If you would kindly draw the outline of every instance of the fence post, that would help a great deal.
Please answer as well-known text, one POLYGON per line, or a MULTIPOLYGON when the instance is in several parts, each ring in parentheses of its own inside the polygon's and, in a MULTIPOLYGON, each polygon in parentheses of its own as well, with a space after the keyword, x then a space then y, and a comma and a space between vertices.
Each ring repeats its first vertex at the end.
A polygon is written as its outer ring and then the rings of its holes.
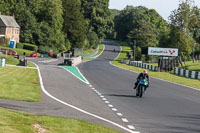
POLYGON ((178 68, 176 66, 175 70, 175 74, 178 75, 179 73, 178 72, 178 68))
POLYGON ((200 79, 200 70, 198 73, 198 79, 200 79))
POLYGON ((183 76, 184 76, 184 69, 181 69, 180 71, 180 75, 183 76))
POLYGON ((185 77, 187 77, 188 79, 189 75, 189 70, 186 70, 185 73, 185 77))
POLYGON ((192 71, 191 74, 191 78, 195 79, 196 71, 192 71))

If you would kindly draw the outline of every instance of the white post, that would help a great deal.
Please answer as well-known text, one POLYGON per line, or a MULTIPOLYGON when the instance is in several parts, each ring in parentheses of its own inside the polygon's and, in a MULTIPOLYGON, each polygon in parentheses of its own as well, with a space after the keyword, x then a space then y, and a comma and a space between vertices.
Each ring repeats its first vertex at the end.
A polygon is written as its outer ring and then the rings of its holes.
POLYGON ((181 69, 180 71, 180 75, 183 76, 184 76, 184 69, 181 69))
POLYGON ((196 72, 197 71, 192 71, 191 75, 191 79, 192 77, 194 80, 196 72))
POLYGON ((185 78, 186 76, 188 79, 189 75, 189 70, 186 70, 185 78))
POLYGON ((200 79, 200 72, 198 72, 198 79, 200 79))

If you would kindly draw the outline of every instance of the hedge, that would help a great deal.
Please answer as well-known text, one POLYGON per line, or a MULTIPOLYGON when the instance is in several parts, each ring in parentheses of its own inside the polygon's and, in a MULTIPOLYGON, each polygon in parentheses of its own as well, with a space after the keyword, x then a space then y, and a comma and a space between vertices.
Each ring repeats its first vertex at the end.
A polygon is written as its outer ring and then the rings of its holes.
POLYGON ((16 47, 21 49, 25 49, 33 51, 37 51, 38 50, 38 46, 36 45, 25 43, 17 43, 16 47))

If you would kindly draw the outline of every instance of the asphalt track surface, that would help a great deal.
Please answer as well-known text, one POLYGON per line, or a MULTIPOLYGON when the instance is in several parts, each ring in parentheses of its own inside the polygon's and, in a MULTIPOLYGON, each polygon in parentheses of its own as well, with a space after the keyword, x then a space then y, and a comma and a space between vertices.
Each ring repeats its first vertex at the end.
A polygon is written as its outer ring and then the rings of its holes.
MULTIPOLYGON (((151 85, 144 97, 140 98, 135 97, 135 90, 132 89, 137 75, 137 73, 132 72, 118 68, 110 64, 110 62, 117 57, 120 51, 120 47, 115 43, 105 41, 105 50, 101 56, 94 60, 80 64, 78 67, 83 74, 94 88, 104 96, 110 104, 105 103, 91 88, 89 85, 82 82, 64 69, 57 65, 63 61, 62 57, 58 60, 46 59, 29 59, 34 62, 39 66, 45 89, 48 93, 62 101, 101 117, 105 118, 122 126, 127 127, 127 125, 132 125, 136 128, 132 131, 139 131, 142 133, 200 133, 200 91, 178 85, 157 79, 151 78, 151 85), (124 116, 119 116, 107 105, 111 104, 124 116), (128 122, 123 122, 121 118, 127 118, 128 122), (113 51, 114 47, 117 51, 113 51)), ((42 101, 39 103, 34 103, 17 101, 7 100, 0 100, 0 106, 2 107, 19 110, 30 112, 36 114, 48 115, 64 117, 74 118, 110 127, 118 130, 122 132, 128 132, 120 128, 109 123, 76 110, 57 101, 56 101, 42 92, 42 101)))
POLYGON ((119 46, 112 42, 104 41, 105 46, 105 50, 103 54, 97 59, 80 65, 79 68, 82 73, 87 79, 98 91, 104 95, 111 104, 129 120, 128 124, 134 126, 136 130, 142 133, 200 133, 200 91, 190 88, 171 83, 157 79, 151 77, 151 84, 143 98, 139 98, 135 97, 135 90, 132 89, 136 78, 138 74, 112 66, 110 63, 113 59, 117 57, 118 53, 120 50, 119 46), (116 52, 112 51, 116 48, 116 52))

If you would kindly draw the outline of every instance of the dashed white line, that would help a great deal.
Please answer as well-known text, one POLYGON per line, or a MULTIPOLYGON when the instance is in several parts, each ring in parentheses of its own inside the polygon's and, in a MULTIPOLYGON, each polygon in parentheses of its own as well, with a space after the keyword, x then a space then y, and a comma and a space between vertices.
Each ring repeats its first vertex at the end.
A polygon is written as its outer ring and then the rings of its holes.
POLYGON ((92 87, 92 85, 89 85, 89 87, 92 87))
POLYGON ((100 96, 102 98, 105 96, 100 96))
POLYGON ((122 121, 126 123, 129 121, 125 118, 122 118, 122 121))
POLYGON ((117 113, 118 116, 123 116, 122 113, 117 113))
POLYGON ((106 98, 102 98, 102 100, 106 101, 107 99, 106 98))
POLYGON ((112 108, 113 111, 117 111, 117 109, 116 108, 112 108))
POLYGON ((111 102, 107 101, 105 101, 106 104, 107 102, 107 104, 111 102))
POLYGON ((114 106, 110 104, 107 106, 112 107, 114 106))
POLYGON ((135 127, 131 125, 127 125, 128 128, 132 130, 136 129, 135 128, 135 127))

